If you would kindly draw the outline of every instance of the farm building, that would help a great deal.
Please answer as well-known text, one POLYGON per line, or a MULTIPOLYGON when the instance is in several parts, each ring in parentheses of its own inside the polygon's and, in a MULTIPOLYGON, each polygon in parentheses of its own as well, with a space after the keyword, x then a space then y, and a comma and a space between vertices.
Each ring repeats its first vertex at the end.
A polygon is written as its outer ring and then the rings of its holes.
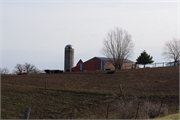
MULTIPOLYGON (((109 69, 114 70, 115 68, 112 64, 108 58, 102 57, 95 57, 91 59, 86 61, 87 62, 84 62, 80 59, 76 66, 71 69, 72 72, 87 71, 99 71, 109 69)), ((134 62, 127 59, 125 59, 123 65, 123 69, 131 69, 131 65, 132 66, 134 62)))

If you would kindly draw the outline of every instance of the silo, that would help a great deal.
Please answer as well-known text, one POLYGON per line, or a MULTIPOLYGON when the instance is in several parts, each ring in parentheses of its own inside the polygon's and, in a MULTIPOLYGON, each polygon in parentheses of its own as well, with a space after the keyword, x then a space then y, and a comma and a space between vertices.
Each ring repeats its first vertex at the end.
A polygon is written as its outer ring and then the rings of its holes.
POLYGON ((74 50, 73 46, 69 44, 70 45, 66 45, 65 50, 65 54, 64 67, 64 72, 71 72, 71 68, 74 67, 74 50))

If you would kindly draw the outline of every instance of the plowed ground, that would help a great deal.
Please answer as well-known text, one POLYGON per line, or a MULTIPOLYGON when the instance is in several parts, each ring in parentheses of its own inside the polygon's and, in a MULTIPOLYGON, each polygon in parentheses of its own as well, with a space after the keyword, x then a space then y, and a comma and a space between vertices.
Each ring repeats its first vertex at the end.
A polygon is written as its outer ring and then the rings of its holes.
POLYGON ((45 88, 45 81, 46 83, 46 87, 49 88, 61 89, 70 90, 96 91, 101 92, 110 92, 119 93, 119 84, 121 84, 123 92, 123 93, 128 94, 136 94, 144 92, 150 94, 179 94, 179 67, 163 67, 161 68, 150 68, 140 69, 120 70, 116 70, 114 74, 106 74, 106 71, 96 72, 85 72, 73 73, 51 74, 29 75, 14 75, 10 76, 2 75, 1 80, 2 83, 7 83, 25 85, 30 86, 41 87, 45 88))
POLYGON ((89 91, 110 92, 119 94, 119 84, 123 85, 122 86, 123 93, 128 94, 139 94, 144 92, 148 94, 159 94, 163 95, 171 94, 175 94, 175 96, 161 97, 150 98, 155 102, 159 101, 164 100, 163 104, 164 103, 168 104, 169 113, 175 113, 178 104, 179 92, 179 67, 169 67, 167 68, 151 68, 131 70, 118 70, 113 74, 108 74, 104 71, 98 72, 72 73, 68 73, 49 75, 45 74, 37 75, 21 75, 7 76, 3 75, 1 78, 1 119, 22 119, 24 112, 26 106, 31 107, 30 119, 67 119, 71 118, 78 119, 105 119, 107 111, 107 105, 110 104, 109 111, 109 118, 118 118, 118 111, 113 107, 114 103, 113 97, 109 95, 108 96, 76 93, 65 92, 43 89, 36 89, 30 87, 45 87, 45 82, 47 82, 47 88, 51 88, 71 90, 80 90, 89 91))

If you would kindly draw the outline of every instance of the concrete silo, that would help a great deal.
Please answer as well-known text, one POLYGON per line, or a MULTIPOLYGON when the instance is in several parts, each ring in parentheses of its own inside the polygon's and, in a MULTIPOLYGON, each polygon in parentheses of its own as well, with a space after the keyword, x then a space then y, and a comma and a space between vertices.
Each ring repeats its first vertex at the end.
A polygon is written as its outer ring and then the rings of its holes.
POLYGON ((66 45, 65 49, 65 53, 64 66, 64 72, 71 72, 71 68, 74 67, 74 50, 73 46, 69 44, 70 45, 66 45))

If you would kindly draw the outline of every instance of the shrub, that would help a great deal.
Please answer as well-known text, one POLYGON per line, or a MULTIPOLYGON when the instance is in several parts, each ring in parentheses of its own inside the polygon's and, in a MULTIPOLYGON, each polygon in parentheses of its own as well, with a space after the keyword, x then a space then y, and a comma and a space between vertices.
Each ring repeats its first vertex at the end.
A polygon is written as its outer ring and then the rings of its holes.
POLYGON ((162 104, 162 107, 160 102, 155 103, 147 101, 145 101, 140 107, 139 113, 138 116, 142 119, 153 118, 158 117, 158 114, 163 115, 168 115, 168 109, 166 105, 167 104, 162 104), (159 114, 159 110, 160 108, 160 113, 159 114), (160 107, 161 105, 161 110, 160 107))
MULTIPOLYGON (((139 101, 136 96, 135 98, 129 101, 116 100, 113 104, 112 102, 112 107, 113 105, 119 114, 118 119, 133 119, 137 116, 136 115, 139 101)), ((145 119, 154 118, 158 116, 160 105, 161 107, 161 103, 159 102, 156 103, 150 102, 147 100, 142 101, 142 99, 139 106, 138 115, 138 117, 136 118, 141 119, 145 119)), ((168 109, 166 105, 167 104, 162 104, 161 110, 160 111, 160 115, 167 115, 168 113, 168 109)))
POLYGON ((121 100, 117 100, 111 105, 114 106, 117 110, 117 111, 119 114, 118 119, 128 119, 135 118, 136 110, 138 105, 138 101, 139 102, 137 98, 134 99, 128 102, 120 101, 121 100))

